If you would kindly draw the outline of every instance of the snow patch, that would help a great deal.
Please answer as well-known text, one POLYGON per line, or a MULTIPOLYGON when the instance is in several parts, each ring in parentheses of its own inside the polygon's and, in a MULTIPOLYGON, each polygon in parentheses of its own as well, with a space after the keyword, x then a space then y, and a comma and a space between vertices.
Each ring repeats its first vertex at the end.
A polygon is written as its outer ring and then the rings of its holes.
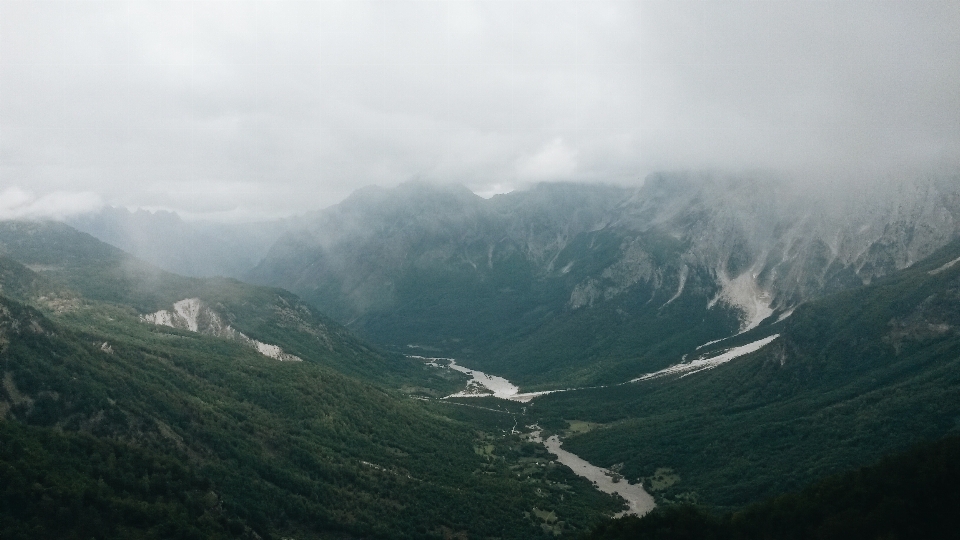
POLYGON ((734 336, 730 336, 728 337, 710 341, 703 344, 695 348, 697 349, 694 350, 699 350, 710 345, 714 344, 734 336))
POLYGON ((734 359, 759 350, 779 337, 780 334, 775 334, 748 344, 724 350, 720 355, 709 357, 703 356, 690 362, 677 364, 656 372, 643 375, 630 381, 635 382, 679 374, 681 378, 701 371, 712 369, 734 359))
POLYGON ((946 263, 940 267, 934 270, 928 272, 929 275, 936 275, 947 270, 955 265, 960 262, 960 257, 957 258, 946 263))
POLYGON ((409 355, 407 357, 424 361, 426 365, 441 368, 449 368, 471 376, 464 390, 445 397, 444 399, 455 397, 495 397, 523 403, 527 403, 539 396, 562 392, 607 387, 603 386, 559 389, 520 393, 519 388, 502 377, 489 375, 481 371, 459 366, 453 358, 438 358, 409 355))
POLYGON ((514 401, 523 403, 527 403, 539 396, 551 394, 560 392, 564 392, 576 389, 565 389, 563 390, 552 390, 532 392, 523 393, 519 393, 509 397, 507 399, 514 401))

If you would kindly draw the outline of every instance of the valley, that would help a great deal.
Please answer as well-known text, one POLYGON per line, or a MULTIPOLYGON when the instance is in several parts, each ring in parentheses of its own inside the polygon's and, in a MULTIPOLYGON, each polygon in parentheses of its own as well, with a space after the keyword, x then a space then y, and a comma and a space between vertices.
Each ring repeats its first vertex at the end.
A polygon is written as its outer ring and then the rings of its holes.
MULTIPOLYGON (((836 201, 815 220, 808 199, 786 197, 781 183, 754 178, 662 174, 637 189, 557 184, 482 200, 463 189, 412 183, 387 191, 371 187, 320 213, 288 221, 259 262, 230 278, 173 274, 62 223, 0 222, 0 358, 4 365, 0 405, 5 440, 19 441, 0 452, 9 489, 4 503, 22 516, 1 531, 15 536, 39 525, 43 512, 62 514, 58 531, 115 537, 123 527, 162 537, 170 531, 207 537, 400 538, 577 536, 622 515, 662 516, 688 504, 731 513, 954 432, 960 425, 960 210, 951 178, 896 193, 896 211, 878 214, 854 201, 836 201), (15 506, 21 490, 41 486, 29 507, 15 506), (63 451, 63 475, 43 476, 63 451), (783 194, 772 209, 755 204, 783 194), (136 521, 126 517, 133 506, 145 509, 136 521)), ((235 270, 244 263, 217 261, 235 270)))
MULTIPOLYGON (((622 480, 621 475, 597 466, 562 448, 558 435, 551 435, 546 438, 540 436, 542 432, 536 423, 525 427, 530 431, 517 431, 517 421, 510 432, 522 433, 531 441, 542 444, 552 454, 556 455, 558 462, 568 467, 576 474, 591 482, 602 492, 618 495, 628 502, 629 509, 618 513, 617 517, 628 515, 644 516, 656 506, 653 498, 643 487, 640 480, 635 484, 622 480)), ((574 392, 607 388, 603 386, 583 388, 570 388, 523 393, 514 385, 505 379, 459 365, 453 358, 431 358, 412 355, 409 357, 424 362, 429 366, 463 373, 471 377, 467 382, 465 388, 440 399, 448 400, 454 398, 493 398, 523 403, 529 403, 536 398, 560 392, 574 392)), ((640 382, 663 377, 676 376, 683 378, 718 366, 735 359, 758 351, 778 338, 778 333, 748 344, 703 354, 695 360, 674 365, 654 373, 649 373, 614 386, 635 385, 640 382)), ((523 408, 520 423, 525 421, 526 409, 523 408)), ((698 350, 712 344, 707 344, 696 348, 698 350)))
POLYGON ((960 535, 960 1, 332 0, 0 0, 0 540, 940 540, 960 535))
MULTIPOLYGON (((489 374, 457 364, 456 360, 451 358, 438 358, 408 355, 408 358, 422 361, 428 366, 455 371, 470 376, 465 388, 443 398, 491 397, 524 403, 528 403, 537 397, 564 392, 572 392, 605 388, 630 384, 657 378, 678 375, 682 378, 703 371, 708 370, 745 355, 758 351, 778 338, 780 334, 774 334, 744 345, 730 348, 722 348, 718 346, 699 354, 696 359, 685 361, 689 354, 684 355, 681 362, 653 373, 647 373, 622 383, 589 387, 579 387, 523 392, 514 384, 502 377, 489 374)), ((696 350, 718 343, 724 340, 718 340, 699 346, 696 350)))
POLYGON ((670 366, 698 345, 746 331, 785 315, 804 302, 872 282, 930 255, 958 235, 958 180, 952 175, 879 187, 869 202, 827 186, 814 193, 797 192, 788 180, 774 177, 684 173, 654 174, 638 189, 568 184, 543 184, 526 191, 482 199, 462 187, 409 183, 388 191, 376 187, 358 191, 342 203, 311 216, 297 232, 283 235, 246 278, 253 282, 290 289, 361 336, 397 352, 413 342, 507 378, 531 391, 562 387, 613 384, 670 366))
MULTIPOLYGON (((644 515, 652 510, 655 506, 653 499, 641 486, 620 481, 620 476, 607 470, 593 465, 573 454, 561 448, 561 442, 556 434, 545 439, 540 436, 542 432, 536 424, 525 426, 526 430, 517 431, 518 421, 509 431, 523 435, 530 442, 543 444, 549 453, 557 456, 556 461, 570 468, 573 473, 589 481, 600 491, 621 497, 628 503, 628 509, 618 513, 617 517, 628 515, 644 515)), ((458 365, 455 360, 447 358, 426 358, 418 356, 410 356, 433 367, 465 373, 471 377, 464 389, 446 396, 442 399, 478 397, 490 397, 523 403, 528 403, 536 397, 557 391, 545 391, 533 393, 519 393, 518 388, 501 377, 493 376, 458 365)), ((575 391, 581 389, 566 389, 561 391, 575 391)))
POLYGON ((0 230, 6 252, 34 264, 41 257, 51 269, 41 276, 11 258, 1 258, 0 355, 4 368, 3 405, 3 537, 20 537, 43 522, 50 509, 60 517, 49 526, 60 535, 113 536, 129 529, 160 536, 267 537, 284 534, 302 537, 356 536, 405 537, 444 536, 444 531, 482 531, 503 537, 526 538, 545 535, 539 521, 516 510, 548 505, 555 518, 550 531, 585 530, 605 512, 618 512, 623 503, 593 490, 589 483, 558 467, 539 468, 517 475, 513 468, 546 452, 539 446, 502 433, 497 415, 471 410, 469 419, 456 417, 462 413, 408 398, 392 389, 413 383, 449 394, 453 383, 421 364, 372 350, 283 291, 253 287, 233 281, 188 279, 136 266, 124 254, 56 225, 16 224, 0 230), (232 337, 241 334, 281 347, 302 361, 284 362, 232 337), (186 313, 184 324, 158 325, 140 318, 159 309, 186 313), (151 275, 153 284, 127 288, 116 278, 132 272, 151 275), (42 249, 53 236, 76 247, 71 253, 42 249), (58 311, 45 306, 49 297, 70 298, 69 309, 58 311), (36 500, 24 507, 22 488, 36 483, 36 500), (60 474, 48 474, 45 463, 60 460, 65 464, 60 474), (227 328, 225 322, 239 334, 207 333, 204 328, 227 328), (97 455, 88 467, 76 456, 97 455), (466 512, 465 508, 486 508, 482 513, 466 512), (6 295, 40 306, 35 309, 6 295), (478 443, 490 451, 476 453, 478 443), (135 515, 122 509, 141 508, 135 515))

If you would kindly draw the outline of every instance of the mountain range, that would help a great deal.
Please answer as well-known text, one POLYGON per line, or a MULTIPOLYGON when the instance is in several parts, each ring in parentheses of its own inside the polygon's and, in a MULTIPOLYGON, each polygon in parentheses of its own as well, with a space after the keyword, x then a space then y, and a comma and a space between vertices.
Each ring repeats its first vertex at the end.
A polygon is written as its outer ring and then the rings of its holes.
POLYGON ((526 435, 561 435, 564 448, 628 482, 641 482, 662 507, 692 503, 729 513, 960 430, 960 177, 945 175, 865 183, 863 191, 821 180, 813 184, 771 174, 662 173, 650 176, 638 190, 602 185, 546 184, 484 200, 463 187, 412 182, 392 189, 364 188, 331 208, 260 227, 195 225, 172 215, 111 209, 64 223, 0 222, 0 428, 6 443, 0 451, 4 490, 2 537, 23 537, 44 529, 63 537, 171 537, 424 538, 483 537, 522 538, 583 533, 624 508, 621 500, 599 492, 526 435), (504 377, 521 388, 523 402, 462 395, 467 369, 504 377), (455 359, 461 370, 444 368, 444 359, 455 359))
POLYGON ((622 505, 567 470, 548 464, 544 449, 501 430, 515 421, 506 411, 457 408, 409 397, 412 388, 420 395, 453 393, 463 380, 398 355, 378 352, 286 291, 248 285, 235 280, 187 278, 167 273, 64 225, 10 222, 0 224, 0 364, 3 370, 0 410, 1 535, 5 537, 259 538, 439 537, 464 533, 523 538, 548 535, 530 515, 537 506, 549 506, 555 531, 582 531, 622 505), (269 346, 252 347, 241 335, 269 346), (273 346, 301 361, 270 352, 273 346), (162 321, 161 310, 179 315, 162 321))
POLYGON ((481 199, 464 188, 409 184, 390 190, 362 189, 342 203, 304 219, 306 226, 282 236, 247 278, 251 281, 289 289, 367 339, 399 350, 413 344, 465 359, 533 389, 614 382, 663 367, 701 344, 735 334, 786 315, 806 300, 865 284, 911 265, 960 234, 960 178, 938 177, 874 186, 870 198, 843 188, 826 186, 814 193, 776 177, 679 173, 652 176, 637 190, 600 186, 542 184, 528 191, 481 199))

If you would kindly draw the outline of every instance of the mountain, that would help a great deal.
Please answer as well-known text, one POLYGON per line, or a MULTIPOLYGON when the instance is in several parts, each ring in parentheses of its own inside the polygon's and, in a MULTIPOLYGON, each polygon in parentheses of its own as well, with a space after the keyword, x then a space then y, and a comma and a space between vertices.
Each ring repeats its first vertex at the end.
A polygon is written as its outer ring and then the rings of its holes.
POLYGON ((652 175, 640 190, 556 183, 485 200, 460 187, 410 183, 392 190, 362 189, 341 204, 306 217, 280 238, 251 274, 261 286, 226 278, 196 278, 170 273, 61 223, 0 222, 0 431, 7 443, 0 451, 0 536, 275 537, 320 538, 541 537, 582 532, 622 508, 523 434, 562 435, 564 449, 608 470, 615 480, 641 481, 661 506, 692 502, 731 511, 954 432, 960 424, 960 245, 956 178, 936 177, 880 185, 869 198, 824 184, 815 193, 773 176, 678 174, 652 175), (464 389, 463 373, 401 353, 449 357, 542 392, 519 404, 485 396, 438 399, 464 389))
POLYGON ((248 278, 257 283, 287 288, 369 340, 397 350, 417 346, 458 358, 535 390, 559 386, 613 383, 663 368, 699 345, 768 324, 810 299, 863 285, 917 262, 960 234, 960 178, 946 175, 871 182, 869 196, 822 180, 816 188, 769 174, 739 175, 674 173, 651 175, 638 190, 596 185, 542 184, 530 190, 482 199, 462 187, 409 183, 390 190, 370 188, 357 192, 340 204, 303 219, 306 225, 281 237, 248 278))
POLYGON ((356 362, 346 362, 334 365, 340 371, 362 374, 373 379, 384 377, 397 370, 395 356, 381 357, 357 340, 338 324, 316 312, 293 295, 283 290, 254 287, 229 278, 189 278, 166 272, 64 224, 55 223, 3 222, 0 226, 0 253, 38 272, 27 272, 21 267, 4 270, 20 278, 12 281, 1 292, 22 282, 33 283, 44 282, 49 293, 32 297, 22 294, 10 296, 46 308, 65 307, 55 312, 68 317, 75 313, 80 298, 133 310, 144 317, 168 308, 173 309, 175 303, 195 298, 215 307, 214 315, 220 317, 239 332, 267 343, 284 342, 287 349, 299 352, 300 357, 312 357, 320 362, 329 362, 328 357, 318 352, 324 350, 357 358, 356 362))
POLYGON ((440 538, 459 535, 528 538, 585 530, 606 514, 618 511, 624 503, 594 490, 588 482, 551 462, 544 449, 509 432, 516 419, 505 411, 468 408, 410 397, 446 393, 460 384, 418 361, 376 351, 284 290, 253 286, 229 279, 194 279, 167 273, 63 224, 6 222, 0 225, 0 361, 3 370, 0 391, 0 536, 4 538, 49 537, 228 538, 440 538), (548 526, 532 516, 541 511, 552 516, 548 526))
POLYGON ((618 468, 627 479, 643 479, 661 502, 694 501, 713 506, 734 508, 785 492, 795 491, 818 478, 866 464, 925 440, 935 440, 960 429, 960 240, 956 240, 911 267, 874 280, 870 285, 826 296, 799 306, 789 318, 690 353, 686 370, 677 369, 622 385, 542 396, 530 405, 530 414, 552 418, 561 426, 569 421, 593 426, 589 432, 570 434, 564 447, 597 465, 618 468), (709 358, 750 343, 767 343, 725 363, 709 365, 709 358))
MULTIPOLYGON (((732 510, 955 430, 958 408, 960 225, 960 181, 944 176, 874 184, 869 198, 825 183, 816 191, 773 176, 672 173, 651 176, 640 189, 550 183, 484 200, 461 187, 410 183, 394 189, 366 188, 333 207, 297 220, 249 275, 260 287, 227 278, 190 278, 165 271, 64 224, 0 223, 0 292, 5 312, 3 413, 17 430, 8 432, 49 463, 64 444, 92 457, 126 444, 133 457, 223 502, 213 514, 198 495, 181 496, 166 515, 156 505, 150 527, 163 527, 176 515, 208 519, 189 526, 213 535, 229 529, 259 535, 441 536, 461 532, 510 537, 583 530, 619 504, 595 491, 517 433, 534 427, 565 436, 563 447, 632 481, 643 481, 661 505, 692 501, 732 510), (462 389, 463 376, 404 355, 448 356, 533 390, 550 391, 525 404, 504 404, 493 398, 434 399, 462 389), (306 515, 324 516, 311 526, 306 515)), ((99 512, 127 504, 154 504, 149 491, 132 491, 118 478, 94 503, 99 512)), ((70 459, 69 474, 45 488, 66 509, 70 481, 92 486, 94 474, 70 459)))
POLYGON ((199 221, 189 222, 182 220, 178 214, 166 211, 129 210, 122 208, 106 207, 99 211, 70 217, 67 224, 131 254, 162 269, 183 275, 197 277, 225 276, 239 278, 258 263, 281 234, 291 226, 291 219, 257 223, 228 224, 199 221))

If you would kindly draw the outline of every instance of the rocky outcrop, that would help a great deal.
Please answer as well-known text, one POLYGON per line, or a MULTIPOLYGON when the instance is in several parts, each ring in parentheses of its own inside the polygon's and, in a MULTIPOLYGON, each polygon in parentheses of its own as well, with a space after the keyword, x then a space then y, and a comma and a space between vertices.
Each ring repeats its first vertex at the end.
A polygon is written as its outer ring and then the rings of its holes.
POLYGON ((302 361, 299 357, 284 352, 280 346, 265 343, 252 339, 225 323, 219 315, 198 298, 187 298, 174 303, 172 310, 160 310, 151 314, 141 315, 140 319, 144 322, 188 331, 230 340, 238 341, 266 356, 282 361, 302 361))

